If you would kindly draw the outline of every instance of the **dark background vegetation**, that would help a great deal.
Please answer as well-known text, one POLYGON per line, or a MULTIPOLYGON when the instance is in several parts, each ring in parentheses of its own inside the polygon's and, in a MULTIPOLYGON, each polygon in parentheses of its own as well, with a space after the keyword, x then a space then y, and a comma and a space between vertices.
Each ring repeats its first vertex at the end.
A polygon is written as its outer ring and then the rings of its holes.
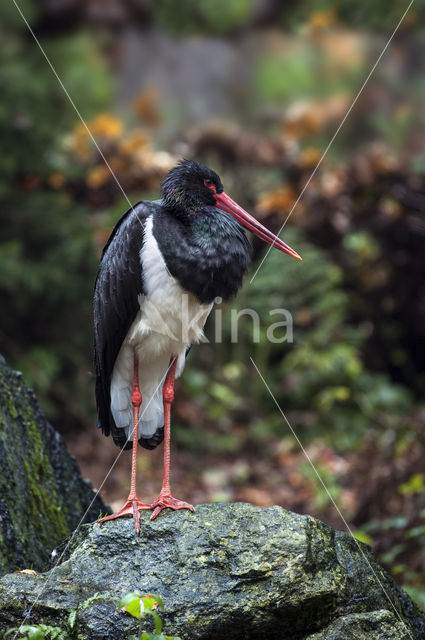
MULTIPOLYGON (((252 365, 254 359, 342 513, 360 539, 373 545, 381 561, 421 604, 425 604, 425 506, 424 373, 425 293, 423 246, 425 231, 425 110, 425 3, 417 1, 409 12, 376 71, 286 225, 282 237, 305 258, 301 264, 273 250, 251 284, 253 269, 236 301, 222 309, 225 341, 193 348, 178 389, 174 412, 174 494, 191 502, 245 500, 260 505, 279 504, 299 512, 310 512, 340 529, 344 524, 252 365), (265 337, 270 308, 286 307, 294 317, 294 344, 270 344, 265 337), (254 344, 249 317, 240 320, 238 344, 229 343, 230 308, 254 307, 262 317, 262 342, 254 344)), ((408 3, 313 0, 285 3, 275 0, 107 0, 59 0, 55 2, 20 0, 19 4, 131 201, 157 197, 161 178, 181 155, 200 160, 218 170, 229 193, 275 232, 281 226, 408 3)), ((23 371, 52 423, 64 436, 86 474, 99 487, 119 451, 95 429, 91 301, 98 259, 111 227, 129 206, 11 1, 1 6, 0 51, 0 204, 0 350, 13 366, 23 371)), ((161 481, 161 450, 140 456, 140 493, 143 500, 155 497, 161 481)), ((125 498, 130 456, 123 454, 104 485, 103 496, 114 504, 125 498)), ((265 248, 254 244, 257 265, 265 248)), ((214 336, 214 322, 207 323, 207 336, 214 336)))

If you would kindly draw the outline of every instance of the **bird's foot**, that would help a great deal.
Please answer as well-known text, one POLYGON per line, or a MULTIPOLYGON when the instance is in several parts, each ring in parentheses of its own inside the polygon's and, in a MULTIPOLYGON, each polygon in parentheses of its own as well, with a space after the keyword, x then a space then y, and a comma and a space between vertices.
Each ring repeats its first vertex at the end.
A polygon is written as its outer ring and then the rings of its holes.
POLYGON ((150 520, 154 520, 157 516, 163 509, 168 508, 175 510, 188 509, 194 512, 194 507, 190 504, 186 502, 176 499, 169 493, 163 492, 161 491, 159 495, 153 503, 152 503, 151 507, 153 510, 150 520))
POLYGON ((122 509, 118 512, 111 515, 101 518, 96 522, 101 523, 121 517, 129 515, 133 515, 136 533, 138 536, 140 532, 140 510, 148 510, 152 509, 155 505, 149 505, 142 502, 135 496, 129 496, 127 500, 122 509))

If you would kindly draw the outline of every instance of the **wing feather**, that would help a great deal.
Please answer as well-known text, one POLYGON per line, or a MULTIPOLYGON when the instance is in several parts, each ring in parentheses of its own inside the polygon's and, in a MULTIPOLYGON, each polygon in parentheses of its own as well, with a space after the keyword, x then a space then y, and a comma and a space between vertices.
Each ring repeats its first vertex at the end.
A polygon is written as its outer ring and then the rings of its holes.
POLYGON ((98 412, 98 425, 106 436, 111 433, 117 446, 127 448, 127 439, 123 429, 116 428, 110 409, 110 386, 114 365, 123 341, 139 309, 138 296, 144 293, 140 253, 143 243, 143 233, 146 220, 152 213, 155 207, 154 203, 140 202, 122 216, 115 226, 103 251, 95 285, 94 302, 94 353, 96 376, 96 400, 98 412))

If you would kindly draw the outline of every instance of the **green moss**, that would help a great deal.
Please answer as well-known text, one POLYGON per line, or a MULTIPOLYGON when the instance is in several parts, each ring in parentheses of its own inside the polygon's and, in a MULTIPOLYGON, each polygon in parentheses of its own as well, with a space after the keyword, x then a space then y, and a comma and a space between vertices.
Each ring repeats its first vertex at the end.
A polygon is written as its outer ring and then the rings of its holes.
POLYGON ((17 418, 18 414, 17 409, 16 409, 12 394, 8 391, 7 390, 6 397, 8 410, 10 415, 14 420, 17 418))
POLYGON ((62 498, 56 490, 52 468, 39 431, 35 423, 29 423, 27 427, 26 434, 31 441, 30 454, 24 461, 26 476, 29 514, 36 527, 40 527, 43 542, 50 543, 54 540, 54 544, 58 543, 68 535, 68 529, 62 508, 62 498))
MULTIPOLYGON (((57 436, 40 411, 31 390, 27 389, 21 377, 0 361, 0 556, 0 572, 24 567, 44 568, 52 549, 70 535, 94 497, 90 489, 83 481, 74 462, 57 436)), ((89 511, 89 517, 94 519, 99 511, 108 511, 98 499, 89 511)))

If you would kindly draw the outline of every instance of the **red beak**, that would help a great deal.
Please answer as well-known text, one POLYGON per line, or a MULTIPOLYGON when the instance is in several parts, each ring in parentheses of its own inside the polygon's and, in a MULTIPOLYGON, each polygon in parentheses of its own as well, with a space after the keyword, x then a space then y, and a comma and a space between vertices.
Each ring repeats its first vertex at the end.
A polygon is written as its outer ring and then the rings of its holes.
POLYGON ((234 201, 224 192, 215 194, 214 195, 218 208, 232 215, 239 223, 264 241, 282 251, 300 260, 303 260, 295 251, 262 225, 252 216, 248 213, 234 201))

